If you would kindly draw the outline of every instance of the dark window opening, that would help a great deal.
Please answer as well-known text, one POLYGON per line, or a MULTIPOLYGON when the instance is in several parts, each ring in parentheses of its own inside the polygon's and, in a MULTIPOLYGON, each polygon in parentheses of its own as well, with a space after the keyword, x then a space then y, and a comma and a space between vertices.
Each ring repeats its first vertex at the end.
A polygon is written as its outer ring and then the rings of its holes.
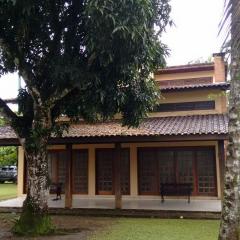
POLYGON ((173 103, 159 104, 159 105, 155 107, 154 112, 166 112, 179 111, 183 111, 200 110, 206 110, 215 109, 215 101, 200 101, 196 102, 191 102, 173 103))
MULTIPOLYGON (((48 152, 48 170, 50 182, 52 184, 56 184, 61 183, 62 185, 62 193, 66 192, 65 191, 66 173, 66 166, 67 152, 64 150, 51 150, 49 151, 48 152)), ((54 193, 51 190, 50 188, 50 193, 54 193)))
MULTIPOLYGON (((114 179, 115 175, 114 168, 114 149, 97 149, 96 152, 96 193, 100 195, 109 195, 114 194, 114 179)), ((128 148, 122 148, 121 151, 121 165, 120 169, 121 177, 121 191, 123 195, 127 195, 130 194, 130 153, 128 148)))
POLYGON ((216 196, 217 192, 215 157, 215 150, 211 147, 193 147, 191 148, 184 147, 180 148, 138 148, 138 165, 139 195, 159 195, 161 183, 192 183, 193 190, 192 195, 216 196))
POLYGON ((73 189, 73 193, 76 194, 87 194, 88 192, 88 150, 86 149, 76 149, 78 150, 73 150, 73 155, 72 153, 73 158, 72 177, 73 189))

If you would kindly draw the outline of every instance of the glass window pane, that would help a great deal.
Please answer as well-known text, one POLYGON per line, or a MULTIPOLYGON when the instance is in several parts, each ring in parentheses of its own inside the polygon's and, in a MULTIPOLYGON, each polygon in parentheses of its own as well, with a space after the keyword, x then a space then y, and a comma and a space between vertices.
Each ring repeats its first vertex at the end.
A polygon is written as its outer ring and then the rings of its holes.
POLYGON ((138 155, 138 159, 139 179, 139 190, 140 194, 155 194, 159 193, 158 185, 159 187, 157 168, 156 154, 156 150, 154 149, 139 149, 138 155))
POLYGON ((201 193, 210 194, 215 194, 216 192, 215 173, 214 153, 214 151, 210 149, 201 150, 197 151, 197 165, 198 185, 198 190, 201 195, 201 193))
POLYGON ((160 183, 175 183, 176 181, 175 176, 174 159, 174 151, 168 151, 161 149, 159 149, 157 155, 159 163, 158 165, 159 167, 159 179, 160 183))
POLYGON ((73 150, 73 192, 76 193, 82 193, 87 194, 88 192, 88 150, 82 149, 80 150, 73 150))
POLYGON ((192 185, 194 181, 193 176, 193 166, 194 156, 194 152, 190 150, 186 150, 182 151, 177 151, 176 153, 177 161, 177 165, 178 183, 192 183, 192 185))

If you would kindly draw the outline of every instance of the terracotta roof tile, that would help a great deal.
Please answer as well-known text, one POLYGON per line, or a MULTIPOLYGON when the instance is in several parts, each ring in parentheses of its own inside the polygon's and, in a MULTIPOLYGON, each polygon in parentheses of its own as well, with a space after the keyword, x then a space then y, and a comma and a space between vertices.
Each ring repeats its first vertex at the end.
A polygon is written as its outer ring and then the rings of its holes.
POLYGON ((163 70, 174 69, 180 69, 185 68, 183 69, 188 68, 198 67, 207 66, 214 66, 214 62, 209 62, 211 63, 202 63, 188 64, 178 65, 168 66, 163 69, 163 70))
MULTIPOLYGON (((64 132, 62 138, 92 137, 131 136, 151 136, 192 135, 222 134, 228 134, 228 119, 227 115, 223 114, 212 114, 210 115, 203 115, 181 116, 162 117, 152 118, 145 119, 138 128, 134 128, 122 127, 120 121, 114 121, 101 123, 89 124, 83 122, 78 124, 71 125, 68 131, 64 132)), ((10 127, 6 126, 7 127, 0 127, 0 139, 17 138, 13 131, 10 127)))
POLYGON ((84 123, 70 126, 69 132, 64 134, 63 137, 86 137, 109 136, 147 136, 170 135, 183 135, 200 134, 198 135, 207 134, 228 134, 228 120, 227 115, 221 114, 214 114, 212 115, 198 115, 186 116, 166 117, 150 118, 146 119, 142 122, 138 128, 129 128, 121 126, 120 122, 116 121, 105 123, 99 123, 90 125, 84 123))
MULTIPOLYGON (((186 85, 178 86, 164 86, 160 87, 161 91, 164 92, 180 90, 184 90, 201 89, 210 89, 208 88, 215 89, 220 89, 225 90, 229 89, 230 85, 230 83, 226 82, 221 82, 223 83, 219 83, 203 84, 186 85)), ((159 83, 160 85, 160 82, 159 83)))
POLYGON ((2 126, 4 127, 0 127, 0 139, 13 139, 17 138, 16 135, 10 126, 2 126))
POLYGON ((158 71, 156 71, 156 74, 164 74, 173 73, 188 72, 199 71, 214 70, 214 64, 212 61, 211 63, 207 63, 191 64, 182 65, 174 66, 169 66, 162 69, 158 69, 158 71))

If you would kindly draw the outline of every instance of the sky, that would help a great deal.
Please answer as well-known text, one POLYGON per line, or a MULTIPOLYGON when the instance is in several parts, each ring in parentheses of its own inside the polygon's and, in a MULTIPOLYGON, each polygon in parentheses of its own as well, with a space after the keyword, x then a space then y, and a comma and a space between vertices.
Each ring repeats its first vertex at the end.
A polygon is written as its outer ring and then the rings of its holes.
MULTIPOLYGON (((200 59, 207 60, 212 54, 220 51, 222 41, 221 37, 218 37, 218 25, 222 17, 224 0, 169 0, 172 7, 171 17, 176 26, 168 27, 162 37, 162 42, 166 43, 170 51, 170 55, 167 59, 167 66, 176 65, 187 64, 188 62, 200 59)), ((8 98, 12 98, 16 96, 18 91, 18 74, 13 74, 11 75, 7 75, 0 78, 0 97, 4 99, 8 98)))
POLYGON ((219 52, 223 38, 223 34, 218 37, 219 23, 223 14, 224 4, 224 0, 171 0, 170 2, 172 9, 171 16, 176 26, 169 27, 163 35, 163 42, 167 44, 169 49, 171 50, 171 54, 167 60, 167 65, 181 65, 199 59, 206 60, 213 54, 211 53, 219 52))

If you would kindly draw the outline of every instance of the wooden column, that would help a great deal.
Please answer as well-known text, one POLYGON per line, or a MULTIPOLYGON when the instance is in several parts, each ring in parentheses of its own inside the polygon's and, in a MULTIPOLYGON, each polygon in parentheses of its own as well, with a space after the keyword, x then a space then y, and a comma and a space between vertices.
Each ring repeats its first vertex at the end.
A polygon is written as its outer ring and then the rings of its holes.
POLYGON ((95 196, 96 194, 96 169, 95 152, 95 148, 94 146, 90 146, 88 149, 88 195, 91 196, 95 196))
POLYGON ((65 208, 71 208, 72 206, 72 144, 68 144, 66 149, 67 151, 66 168, 66 172, 65 189, 65 208))
POLYGON ((138 174, 137 157, 137 148, 136 146, 132 144, 130 147, 130 195, 133 196, 137 196, 138 194, 138 174))
POLYGON ((225 155, 224 140, 219 140, 218 143, 218 155, 219 161, 220 177, 221 193, 221 198, 223 197, 224 183, 225 166, 225 155))
POLYGON ((24 180, 25 171, 24 170, 25 166, 24 151, 22 147, 18 147, 17 150, 18 162, 18 166, 17 170, 18 168, 17 181, 17 195, 18 197, 24 194, 24 190, 26 182, 24 180))
POLYGON ((121 165, 121 145, 120 143, 116 143, 115 146, 115 150, 114 167, 114 181, 115 199, 115 208, 117 209, 121 209, 122 207, 122 202, 121 185, 121 173, 120 169, 121 165))

